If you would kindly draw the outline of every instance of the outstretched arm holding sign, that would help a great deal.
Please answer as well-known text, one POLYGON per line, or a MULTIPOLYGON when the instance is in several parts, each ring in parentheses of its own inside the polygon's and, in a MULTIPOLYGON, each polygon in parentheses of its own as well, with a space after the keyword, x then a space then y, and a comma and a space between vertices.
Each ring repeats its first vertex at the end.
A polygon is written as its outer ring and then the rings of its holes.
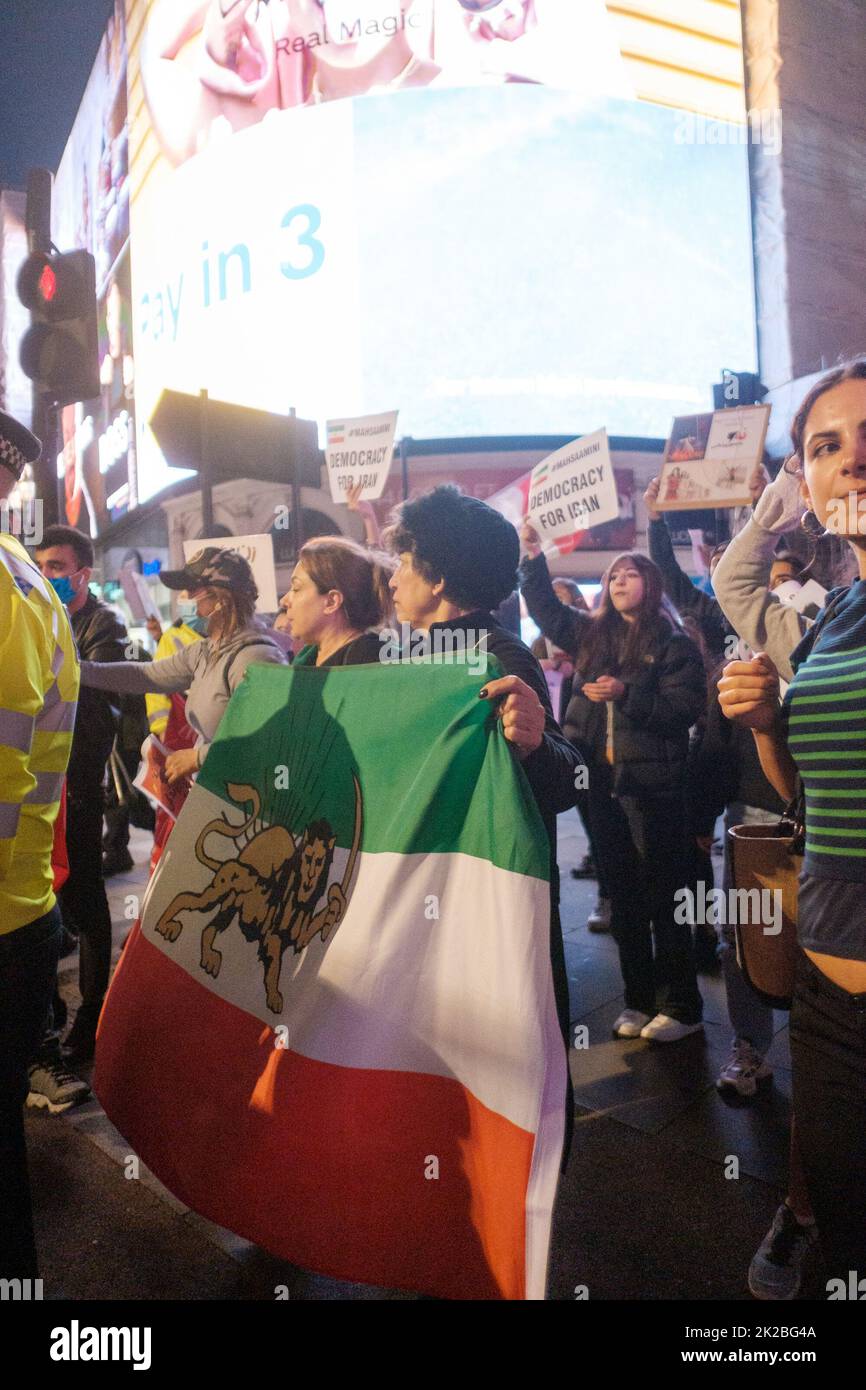
POLYGON ((520 586, 530 615, 545 637, 573 658, 588 624, 592 621, 587 613, 562 603, 555 593, 537 533, 529 521, 525 520, 520 534, 525 556, 520 569, 520 586))

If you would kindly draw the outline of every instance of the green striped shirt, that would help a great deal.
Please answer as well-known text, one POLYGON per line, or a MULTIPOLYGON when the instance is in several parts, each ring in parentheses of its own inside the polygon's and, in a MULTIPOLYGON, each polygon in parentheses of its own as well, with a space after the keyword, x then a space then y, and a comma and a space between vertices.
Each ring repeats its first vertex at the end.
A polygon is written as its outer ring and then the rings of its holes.
POLYGON ((814 876, 866 882, 866 581, 857 582, 823 627, 806 659, 793 660, 796 673, 783 703, 788 745, 804 784, 806 807, 806 841, 804 871, 814 876))

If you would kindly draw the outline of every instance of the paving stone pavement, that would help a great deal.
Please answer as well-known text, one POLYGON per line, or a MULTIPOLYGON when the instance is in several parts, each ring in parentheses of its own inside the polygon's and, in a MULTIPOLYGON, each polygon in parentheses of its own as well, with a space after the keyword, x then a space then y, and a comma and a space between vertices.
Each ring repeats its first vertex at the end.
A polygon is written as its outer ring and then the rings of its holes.
MULTIPOLYGON (((584 925, 597 893, 594 880, 574 880, 568 871, 582 860, 587 845, 575 812, 560 817, 563 927, 574 1026, 586 1025, 589 1046, 570 1050, 576 1105, 575 1139, 555 1212, 549 1298, 607 1300, 749 1300, 746 1278, 749 1261, 772 1219, 785 1181, 790 1093, 786 1016, 779 1013, 772 1055, 776 1080, 767 1098, 749 1107, 730 1108, 719 1099, 713 1083, 730 1043, 720 976, 701 976, 706 1022, 704 1032, 669 1046, 613 1040, 609 1027, 623 1004, 615 944, 607 934, 590 934, 584 925), (728 1177, 731 1156, 738 1158, 739 1177, 728 1177)), ((322 1279, 293 1268, 191 1212, 142 1166, 130 1164, 130 1149, 93 1099, 60 1117, 28 1110, 27 1129, 36 1222, 46 1299, 271 1300, 286 1292, 295 1300, 378 1300, 410 1296, 322 1279)), ((108 881, 117 957, 145 882, 150 837, 134 830, 131 844, 136 870, 108 881)), ((72 1010, 77 1003, 77 956, 62 961, 61 988, 72 1010)), ((801 1296, 819 1297, 822 1271, 812 1269, 801 1296)))

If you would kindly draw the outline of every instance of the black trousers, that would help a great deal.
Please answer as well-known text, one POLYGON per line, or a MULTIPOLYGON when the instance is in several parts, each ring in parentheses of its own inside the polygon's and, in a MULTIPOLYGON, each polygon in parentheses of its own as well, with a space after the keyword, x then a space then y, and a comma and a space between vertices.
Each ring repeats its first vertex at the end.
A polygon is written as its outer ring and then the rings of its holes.
POLYGON ((589 804, 590 800, 589 790, 582 789, 577 791, 576 798, 576 808, 587 838, 590 853, 594 862, 598 887, 598 897, 610 899, 610 889, 605 877, 603 862, 603 857, 599 852, 594 842, 592 821, 589 804))
POLYGON ((67 806, 67 846, 70 868, 69 878, 59 894, 63 917, 71 916, 80 939, 79 988, 83 1000, 79 1014, 83 1024, 95 1029, 109 981, 112 943, 112 926, 102 870, 102 846, 104 794, 101 787, 94 787, 90 795, 69 794, 67 806))
POLYGON ((27 1066, 45 1030, 57 969, 57 962, 62 938, 60 913, 55 905, 51 912, 22 928, 0 936, 0 1279, 32 1279, 38 1277, 22 1107, 28 1091, 27 1066))
POLYGON ((834 984, 804 955, 799 964, 790 1021, 794 1113, 797 1121, 797 1138, 828 1276, 848 1281, 849 1270, 866 1279, 866 993, 853 995, 834 984))
POLYGON ((652 1016, 659 1012, 689 1025, 702 1019, 702 1002, 697 983, 693 946, 689 924, 676 921, 675 892, 685 884, 684 848, 686 836, 685 811, 678 797, 650 795, 612 795, 612 777, 606 769, 593 768, 590 776, 589 807, 594 852, 598 855, 611 900, 611 932, 617 943, 624 983, 626 1007, 652 1016))

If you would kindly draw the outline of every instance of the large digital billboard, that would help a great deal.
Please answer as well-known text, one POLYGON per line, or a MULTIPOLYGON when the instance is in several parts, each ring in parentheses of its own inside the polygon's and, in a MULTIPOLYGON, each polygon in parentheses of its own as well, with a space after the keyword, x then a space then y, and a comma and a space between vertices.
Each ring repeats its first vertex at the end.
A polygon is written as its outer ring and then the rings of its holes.
MULTIPOLYGON (((704 408, 720 367, 752 368, 755 356, 746 148, 733 127, 716 120, 709 136, 696 138, 675 108, 635 99, 636 66, 603 0, 180 0, 118 2, 57 179, 58 245, 87 245, 97 257, 101 290, 103 397, 64 418, 68 511, 100 528, 181 476, 162 455, 148 424, 165 387, 315 419, 399 409, 401 433, 418 437, 571 435, 606 426, 611 434, 665 437, 672 416, 704 408)), ((729 55, 734 11, 721 4, 716 49, 729 55)), ((706 89, 738 93, 730 76, 706 89)), ((662 20, 648 16, 647 30, 663 32, 662 20)))
POLYGON ((157 491, 171 478, 147 425, 163 386, 315 418, 399 408, 401 432, 419 437, 571 433, 605 426, 619 435, 665 435, 672 415, 704 406, 722 364, 755 365, 746 151, 738 141, 703 146, 678 139, 681 113, 633 100, 608 11, 601 0, 472 0, 273 0, 268 4, 130 0, 133 182, 134 303, 141 496, 157 491))

